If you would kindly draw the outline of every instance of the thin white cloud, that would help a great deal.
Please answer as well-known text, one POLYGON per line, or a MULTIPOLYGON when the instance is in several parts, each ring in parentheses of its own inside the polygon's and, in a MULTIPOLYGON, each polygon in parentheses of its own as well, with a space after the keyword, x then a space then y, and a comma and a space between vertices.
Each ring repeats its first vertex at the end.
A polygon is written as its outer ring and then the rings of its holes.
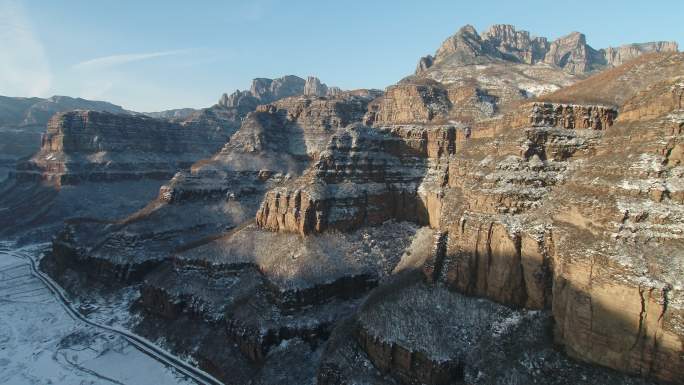
POLYGON ((109 91, 113 88, 114 84, 113 80, 103 79, 95 79, 93 80, 85 81, 81 88, 79 95, 79 97, 92 100, 99 100, 104 99, 109 91))
POLYGON ((170 56, 187 54, 191 50, 173 50, 169 51, 165 51, 145 53, 140 53, 122 54, 106 56, 92 59, 81 62, 74 65, 72 69, 81 70, 97 70, 104 69, 121 65, 155 58, 170 56))
POLYGON ((0 93, 11 96, 47 96, 51 86, 52 76, 43 44, 35 35, 22 2, 18 0, 0 0, 0 50, 3 56, 0 62, 0 93))

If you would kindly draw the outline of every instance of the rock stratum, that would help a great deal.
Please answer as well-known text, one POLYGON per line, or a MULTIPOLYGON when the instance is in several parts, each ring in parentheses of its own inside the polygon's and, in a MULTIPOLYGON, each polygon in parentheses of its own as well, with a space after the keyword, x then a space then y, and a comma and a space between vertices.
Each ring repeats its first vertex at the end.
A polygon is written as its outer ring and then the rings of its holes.
POLYGON ((18 160, 31 156, 40 149, 40 138, 46 127, 47 122, 55 113, 79 109, 85 109, 125 114, 131 113, 119 106, 106 102, 59 96, 53 96, 49 98, 28 98, 0 96, 0 181, 4 180, 15 167, 18 160))
POLYGON ((469 25, 445 41, 435 55, 421 59, 418 71, 384 90, 343 91, 311 78, 255 79, 250 90, 224 95, 216 106, 163 120, 81 111, 58 114, 50 122, 39 152, 21 165, 4 185, 3 207, 28 219, 8 225, 21 240, 34 235, 37 224, 69 217, 65 224, 42 229, 54 236, 52 250, 40 266, 78 298, 97 303, 104 296, 134 292, 130 311, 138 315, 131 327, 230 384, 532 384, 684 384, 684 113, 684 57, 673 43, 650 43, 598 50, 589 47, 578 32, 551 42, 500 24, 480 35, 469 25), (65 215, 72 207, 58 201, 98 192, 127 191, 144 182, 139 198, 126 206, 84 210, 88 215, 65 215), (25 203, 27 191, 45 204, 25 203))

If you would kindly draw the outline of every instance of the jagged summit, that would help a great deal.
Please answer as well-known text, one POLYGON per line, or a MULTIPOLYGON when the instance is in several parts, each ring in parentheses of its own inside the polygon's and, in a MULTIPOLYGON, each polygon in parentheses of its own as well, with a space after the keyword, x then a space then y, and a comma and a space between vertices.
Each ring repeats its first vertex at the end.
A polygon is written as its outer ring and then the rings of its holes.
POLYGON ((480 35, 472 25, 465 25, 455 34, 444 41, 433 56, 429 55, 420 59, 416 73, 423 73, 434 64, 459 65, 482 64, 500 61, 529 64, 545 63, 561 68, 570 73, 581 74, 608 67, 619 65, 644 53, 653 52, 676 52, 678 48, 677 42, 653 42, 633 44, 596 50, 587 44, 585 35, 579 32, 573 32, 550 42, 546 37, 532 37, 528 31, 518 30, 512 25, 500 24, 491 27, 480 35))
POLYGON ((263 78, 257 78, 253 79, 250 90, 237 90, 229 95, 224 92, 217 104, 220 106, 228 108, 247 108, 253 110, 257 105, 266 104, 288 97, 300 95, 315 96, 330 96, 339 93, 341 90, 337 87, 329 87, 315 76, 308 76, 306 80, 294 75, 288 75, 275 79, 263 78))

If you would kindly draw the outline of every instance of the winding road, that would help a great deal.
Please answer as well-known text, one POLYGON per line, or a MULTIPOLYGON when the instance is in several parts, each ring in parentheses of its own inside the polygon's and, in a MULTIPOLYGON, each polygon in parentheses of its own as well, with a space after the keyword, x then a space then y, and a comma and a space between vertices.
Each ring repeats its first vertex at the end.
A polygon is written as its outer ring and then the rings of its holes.
POLYGON ((29 255, 23 252, 11 249, 5 244, 0 244, 0 254, 7 254, 26 261, 30 269, 32 275, 42 282, 45 286, 66 311, 70 317, 91 326, 120 336, 127 340, 130 344, 143 353, 163 364, 172 367, 181 373, 199 384, 222 385, 223 383, 209 374, 185 362, 178 357, 162 349, 150 341, 121 328, 111 326, 92 321, 81 314, 68 299, 66 294, 63 289, 48 276, 42 272, 37 268, 35 260, 29 255))

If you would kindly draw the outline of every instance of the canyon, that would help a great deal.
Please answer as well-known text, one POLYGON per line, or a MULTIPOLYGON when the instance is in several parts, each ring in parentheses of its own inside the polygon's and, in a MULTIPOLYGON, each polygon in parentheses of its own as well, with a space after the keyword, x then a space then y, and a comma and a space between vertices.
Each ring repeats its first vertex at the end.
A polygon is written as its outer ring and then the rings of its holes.
POLYGON ((587 45, 585 35, 575 32, 553 41, 504 25, 496 25, 480 35, 471 25, 461 28, 432 54, 419 59, 416 71, 383 90, 341 90, 312 77, 256 78, 249 89, 223 94, 213 107, 142 114, 97 109, 60 111, 51 116, 33 154, 17 160, 0 186, 0 235, 21 244, 48 240, 51 247, 39 266, 77 300, 98 304, 133 292, 124 305, 133 316, 132 331, 187 359, 226 384, 631 384, 684 383, 684 56, 673 42, 651 42, 597 50, 587 45))

